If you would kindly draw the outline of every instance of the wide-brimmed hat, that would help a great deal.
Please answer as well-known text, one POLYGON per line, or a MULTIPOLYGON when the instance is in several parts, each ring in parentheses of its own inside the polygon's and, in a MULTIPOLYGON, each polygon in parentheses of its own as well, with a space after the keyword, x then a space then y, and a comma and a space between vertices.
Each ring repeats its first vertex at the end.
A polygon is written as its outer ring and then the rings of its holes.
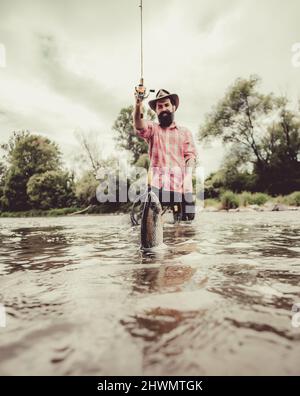
POLYGON ((173 99, 175 104, 175 109, 176 111, 179 105, 179 98, 177 94, 169 94, 171 93, 164 89, 160 89, 157 93, 155 99, 149 101, 148 103, 151 109, 155 111, 156 109, 156 102, 159 100, 167 98, 173 99))

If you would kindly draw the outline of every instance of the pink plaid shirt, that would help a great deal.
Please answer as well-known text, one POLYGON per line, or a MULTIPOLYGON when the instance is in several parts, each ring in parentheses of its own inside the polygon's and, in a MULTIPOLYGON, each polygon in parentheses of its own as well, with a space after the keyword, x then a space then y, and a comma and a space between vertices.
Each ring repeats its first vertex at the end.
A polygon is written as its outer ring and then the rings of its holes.
POLYGON ((158 188, 163 188, 167 191, 185 192, 192 191, 191 177, 189 183, 184 184, 186 167, 186 161, 192 158, 196 159, 197 155, 196 149, 193 138, 192 133, 186 128, 179 126, 174 122, 168 128, 161 128, 159 124, 151 121, 145 121, 147 127, 139 130, 135 129, 136 134, 146 140, 149 146, 151 185, 158 188))

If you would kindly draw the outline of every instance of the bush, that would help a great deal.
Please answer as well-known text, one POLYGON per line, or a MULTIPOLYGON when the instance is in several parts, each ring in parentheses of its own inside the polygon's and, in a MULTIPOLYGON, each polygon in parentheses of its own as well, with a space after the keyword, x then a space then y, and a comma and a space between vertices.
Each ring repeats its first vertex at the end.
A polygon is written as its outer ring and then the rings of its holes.
POLYGON ((141 154, 137 161, 136 161, 134 165, 137 167, 141 167, 144 168, 148 170, 150 165, 150 161, 149 156, 147 153, 143 153, 145 154, 141 154))
POLYGON ((96 190, 99 184, 99 180, 96 180, 95 176, 92 172, 88 171, 88 172, 84 173, 82 177, 76 182, 75 192, 77 200, 78 203, 83 206, 86 206, 92 203, 96 202, 96 190))
POLYGON ((69 208, 65 208, 51 209, 47 211, 46 216, 51 217, 62 216, 66 215, 71 214, 73 213, 81 210, 81 208, 75 207, 67 207, 69 208))
POLYGON ((230 191, 225 191, 221 196, 221 200, 222 208, 227 210, 232 209, 239 207, 239 200, 238 195, 230 191))
POLYGON ((33 209, 26 211, 7 212, 3 211, 2 213, 0 210, 0 217, 8 217, 12 218, 21 217, 51 217, 67 215, 75 212, 80 210, 82 208, 74 207, 67 207, 69 208, 53 209, 47 210, 37 209, 33 209))
POLYGON ((272 198, 268 195, 264 193, 254 193, 256 194, 252 194, 251 199, 251 204, 262 205, 263 205, 272 198))
POLYGON ((217 199, 208 198, 204 200, 204 207, 217 207, 215 208, 219 207, 220 203, 217 199))
POLYGON ((252 195, 251 193, 247 191, 243 191, 239 196, 240 204, 242 206, 246 206, 252 203, 252 195))
POLYGON ((62 208, 70 206, 75 200, 73 177, 66 172, 58 171, 48 171, 41 174, 34 174, 29 180, 27 184, 27 193, 31 203, 37 209, 43 209, 62 208))
POLYGON ((295 191, 287 196, 286 199, 288 205, 296 206, 300 206, 300 191, 295 191))
POLYGON ((253 205, 251 204, 261 205, 265 204, 267 201, 271 201, 273 200, 272 197, 264 193, 255 193, 253 194, 247 191, 244 191, 243 193, 239 195, 240 205, 244 206, 253 205))

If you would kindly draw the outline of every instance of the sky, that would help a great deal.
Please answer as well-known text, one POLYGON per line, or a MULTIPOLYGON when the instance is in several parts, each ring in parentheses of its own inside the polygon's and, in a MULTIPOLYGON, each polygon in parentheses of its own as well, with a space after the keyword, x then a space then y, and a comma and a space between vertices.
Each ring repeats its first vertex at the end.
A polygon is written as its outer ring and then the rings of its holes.
MULTIPOLYGON (((5 67, 0 63, 0 143, 6 142, 12 131, 25 130, 45 135, 59 144, 69 167, 77 167, 74 162, 79 146, 75 134, 80 132, 94 135, 104 158, 116 152, 112 126, 121 108, 134 104, 134 88, 140 79, 140 15, 139 0, 19 0, 0 0, 0 48, 5 48, 5 67)), ((300 41, 300 0, 262 0, 255 2, 251 0, 143 0, 143 15, 144 73, 145 85, 158 91, 161 87, 179 95, 180 104, 176 114, 176 121, 191 130, 197 145, 200 162, 207 174, 219 168, 225 149, 218 141, 207 147, 197 141, 197 135, 205 116, 222 97, 230 85, 239 77, 247 78, 252 74, 258 74, 262 79, 260 90, 287 96, 295 108, 300 96, 300 67, 295 67, 292 62, 292 46, 300 41)))

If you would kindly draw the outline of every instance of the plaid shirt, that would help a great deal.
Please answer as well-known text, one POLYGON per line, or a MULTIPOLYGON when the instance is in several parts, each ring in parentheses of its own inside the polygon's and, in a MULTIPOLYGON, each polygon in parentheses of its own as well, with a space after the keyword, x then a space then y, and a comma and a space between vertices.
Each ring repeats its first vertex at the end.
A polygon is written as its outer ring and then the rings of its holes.
POLYGON ((196 149, 193 138, 192 133, 186 128, 179 126, 174 122, 167 128, 161 128, 159 124, 151 121, 145 121, 147 127, 139 130, 135 128, 135 133, 142 138, 146 140, 149 146, 150 166, 150 175, 151 185, 157 188, 163 188, 167 191, 174 191, 182 193, 192 191, 192 187, 191 178, 186 178, 190 182, 184 183, 185 179, 186 161, 192 158, 196 159, 197 155, 196 149))

